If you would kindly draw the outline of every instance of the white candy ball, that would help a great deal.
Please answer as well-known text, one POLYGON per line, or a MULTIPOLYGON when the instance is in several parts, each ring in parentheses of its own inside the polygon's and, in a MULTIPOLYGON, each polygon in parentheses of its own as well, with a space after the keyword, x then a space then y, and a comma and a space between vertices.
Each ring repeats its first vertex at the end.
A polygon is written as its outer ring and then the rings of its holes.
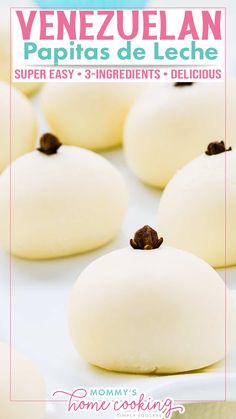
POLYGON ((10 162, 10 148, 11 150, 11 159, 14 160, 18 157, 34 149, 36 141, 37 127, 36 119, 33 108, 29 100, 20 92, 12 87, 11 98, 11 121, 10 118, 10 86, 6 83, 0 81, 0 147, 1 151, 0 156, 0 173, 10 162))
MULTIPOLYGON (((0 343, 0 365, 1 369, 0 380, 0 417, 3 419, 45 419, 45 403, 27 402, 28 403, 20 402, 11 402, 9 393, 10 385, 10 350, 9 346, 3 343, 0 343)), ((11 395, 13 400, 46 400, 46 390, 44 382, 38 369, 26 358, 12 349, 12 393, 11 395)))
MULTIPOLYGON (((66 256, 84 252, 100 247, 111 240, 117 235, 127 207, 127 188, 119 172, 104 158, 90 151, 76 147, 62 146, 55 154, 49 156, 37 150, 27 154, 14 162, 11 167, 12 187, 12 249, 12 253, 17 256, 33 259, 53 258, 66 256)), ((9 168, 0 176, 0 227, 1 233, 0 244, 9 251, 9 168)))
MULTIPOLYGON (((11 52, 10 41, 10 8, 0 8, 0 37, 1 41, 0 46, 0 80, 7 81, 5 82, 10 82, 10 56, 11 52)), ((26 82, 13 83, 16 88, 26 95, 30 95, 36 92, 40 87, 42 83, 26 82)), ((24 0, 24 6, 34 7, 35 5, 33 2, 24 0)), ((15 2, 12 2, 12 6, 16 7, 15 2)))
MULTIPOLYGON (((163 246, 154 250, 135 250, 130 247, 112 252, 92 262, 80 275, 73 289, 70 304, 70 331, 75 346, 85 360, 90 363, 108 370, 131 373, 177 373, 202 368, 214 363, 224 357, 225 311, 224 299, 225 293, 225 286, 218 274, 206 263, 192 254, 170 247, 163 246)), ((232 303, 229 297, 227 307, 231 316, 233 308, 232 303)))
POLYGON ((203 259, 211 265, 215 267, 222 267, 225 265, 236 265, 236 150, 214 155, 201 155, 177 172, 165 189, 160 202, 158 212, 158 228, 161 234, 164 235, 166 244, 186 250, 195 254, 203 259))
MULTIPOLYGON (((127 162, 132 171, 144 182, 157 187, 164 188, 168 182, 178 169, 202 153, 208 143, 214 141, 225 140, 225 104, 224 83, 194 83, 190 85, 175 86, 173 82, 153 88, 141 96, 131 110, 127 119, 124 136, 124 145, 127 162)), ((236 97, 234 93, 236 89, 236 80, 227 81, 228 88, 227 103, 227 143, 236 146, 235 116, 236 112, 236 97)))
POLYGON ((80 146, 88 149, 97 150, 105 149, 117 146, 121 144, 123 135, 123 126, 128 112, 139 92, 144 89, 144 85, 120 83, 53 83, 45 86, 42 92, 42 108, 47 121, 53 132, 62 140, 64 144, 80 146))

